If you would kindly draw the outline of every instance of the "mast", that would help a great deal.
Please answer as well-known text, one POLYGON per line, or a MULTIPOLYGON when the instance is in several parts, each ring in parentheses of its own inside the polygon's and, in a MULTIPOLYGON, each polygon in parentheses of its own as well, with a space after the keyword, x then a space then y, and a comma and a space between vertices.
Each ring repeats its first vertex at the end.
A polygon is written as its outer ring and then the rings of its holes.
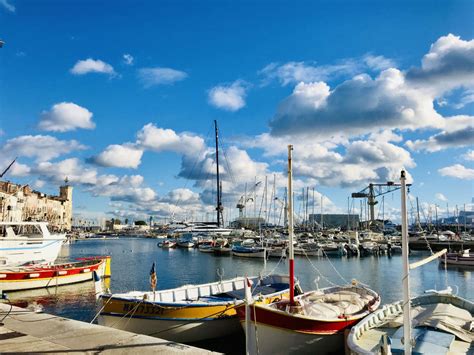
POLYGON ((294 261, 293 238, 293 202, 292 195, 293 197, 292 174, 292 154, 293 146, 288 144, 288 196, 291 196, 288 200, 288 221, 289 243, 289 266, 290 288, 290 305, 294 305, 294 261))
POLYGON ((215 131, 215 135, 216 157, 216 172, 217 176, 216 180, 217 190, 217 204, 216 208, 217 216, 217 226, 220 227, 222 222, 223 222, 222 214, 223 208, 221 200, 221 187, 219 169, 219 162, 218 145, 219 147, 218 140, 218 131, 217 120, 214 120, 215 131))
POLYGON ((401 170, 401 211, 402 233, 402 247, 403 269, 403 300, 404 338, 404 350, 406 355, 410 355, 412 350, 411 347, 411 320, 410 297, 409 267, 408 252, 409 254, 408 233, 407 211, 406 200, 406 182, 405 171, 401 170))

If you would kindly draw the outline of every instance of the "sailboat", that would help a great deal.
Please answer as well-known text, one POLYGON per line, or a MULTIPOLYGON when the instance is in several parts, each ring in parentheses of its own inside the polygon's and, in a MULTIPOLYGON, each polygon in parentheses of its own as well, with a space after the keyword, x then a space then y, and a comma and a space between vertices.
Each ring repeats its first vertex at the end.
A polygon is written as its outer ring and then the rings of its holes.
POLYGON ((408 224, 407 220, 405 171, 401 172, 402 253, 404 273, 403 278, 403 300, 383 307, 369 316, 352 328, 347 340, 348 345, 352 354, 457 354, 474 354, 474 303, 452 294, 450 288, 442 291, 431 290, 420 296, 410 298, 410 284, 409 271, 439 258, 446 253, 446 249, 420 261, 410 264, 408 262, 408 224))
MULTIPOLYGON (((316 353, 320 354, 342 352, 344 345, 344 331, 378 308, 380 304, 380 297, 375 291, 359 285, 355 282, 347 286, 337 286, 308 292, 295 296, 293 284, 294 280, 293 219, 293 200, 289 199, 288 208, 290 298, 267 304, 254 302, 249 306, 242 305, 236 308, 243 327, 246 332, 248 353, 252 354, 257 352, 263 354, 316 353)), ((288 195, 292 197, 292 152, 293 146, 288 145, 288 195)))
MULTIPOLYGON (((99 324, 119 329, 152 336, 176 342, 194 342, 207 339, 212 339, 231 334, 240 330, 239 322, 236 312, 235 307, 243 302, 246 277, 237 277, 232 279, 196 285, 186 285, 176 288, 156 291, 134 291, 117 294, 101 294, 102 306, 98 320, 99 324)), ((251 291, 263 302, 270 302, 288 296, 289 280, 287 275, 269 275, 265 277, 249 277, 255 286, 251 291)), ((217 122, 214 120, 216 137, 216 155, 218 196, 217 201, 217 227, 221 226, 223 209, 221 201, 221 190, 219 180, 218 147, 218 135, 217 122)), ((230 250, 222 243, 223 248, 230 250)))

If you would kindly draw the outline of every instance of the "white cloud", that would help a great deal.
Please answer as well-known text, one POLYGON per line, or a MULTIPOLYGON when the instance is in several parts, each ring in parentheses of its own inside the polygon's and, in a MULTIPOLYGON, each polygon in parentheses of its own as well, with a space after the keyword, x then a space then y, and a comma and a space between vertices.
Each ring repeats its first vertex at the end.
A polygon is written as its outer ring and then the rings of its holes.
POLYGON ((143 154, 143 150, 139 149, 135 146, 131 144, 116 145, 110 145, 102 152, 98 155, 89 159, 89 161, 98 165, 107 167, 131 168, 135 169, 139 166, 141 162, 141 158, 143 154))
POLYGON ((474 79, 474 40, 464 41, 458 36, 451 34, 439 38, 436 42, 432 44, 429 52, 423 57, 421 68, 413 68, 407 72, 407 80, 412 84, 424 90, 430 91, 436 97, 457 87, 473 87, 474 79))
POLYGON ((183 71, 176 70, 171 68, 156 67, 154 68, 142 68, 138 70, 138 75, 139 79, 145 88, 148 88, 157 85, 167 85, 172 84, 175 82, 181 81, 187 78, 188 74, 183 71))
POLYGON ((115 76, 116 74, 113 67, 109 64, 101 60, 97 60, 90 58, 85 60, 81 60, 77 61, 75 65, 70 70, 71 73, 75 75, 82 75, 90 73, 100 73, 107 74, 111 76, 115 76))
POLYGON ((474 150, 470 150, 468 151, 464 154, 462 156, 463 159, 469 161, 474 161, 474 150))
POLYGON ((468 180, 473 180, 474 178, 474 169, 467 168, 464 166, 460 164, 457 164, 450 166, 439 169, 438 172, 443 176, 453 177, 454 178, 468 180))
POLYGON ((123 60, 126 65, 130 65, 130 66, 134 64, 134 57, 132 55, 128 54, 123 54, 123 60))
POLYGON ((434 152, 449 148, 463 147, 472 145, 474 141, 474 116, 456 116, 451 118, 447 118, 445 121, 445 130, 442 131, 432 136, 425 140, 420 139, 413 141, 409 140, 405 143, 411 150, 418 151, 434 152))
POLYGON ((436 193, 435 196, 435 198, 441 201, 446 202, 448 201, 447 197, 444 194, 440 193, 436 193))
POLYGON ((38 126, 41 130, 62 132, 74 130, 78 128, 85 129, 95 129, 95 124, 92 120, 93 113, 85 108, 70 102, 63 102, 53 105, 49 111, 43 111, 38 126))
POLYGON ((230 111, 237 111, 245 106, 245 101, 246 91, 248 87, 248 84, 241 80, 238 80, 229 85, 220 85, 216 86, 209 90, 208 95, 208 99, 210 104, 218 108, 230 111))
POLYGON ((396 69, 387 69, 374 79, 367 75, 359 75, 338 85, 331 92, 326 83, 298 84, 292 94, 281 103, 275 116, 270 122, 271 132, 275 135, 289 135, 293 134, 318 136, 342 133, 352 135, 366 134, 384 129, 414 129, 426 127, 439 127, 443 125, 443 118, 434 110, 432 97, 420 91, 415 90, 406 85, 403 73, 396 69))
POLYGON ((59 140, 56 138, 51 136, 35 135, 36 136, 27 135, 17 137, 7 140, 3 146, 0 149, 2 156, 11 158, 12 159, 17 156, 22 157, 31 157, 36 158, 37 161, 46 161, 74 151, 87 149, 86 147, 75 140, 59 140))
POLYGON ((194 156, 204 152, 206 146, 202 138, 189 133, 182 133, 178 134, 174 131, 170 129, 166 129, 158 127, 151 123, 147 123, 137 134, 137 140, 136 144, 144 149, 151 150, 157 152, 168 151, 180 153, 187 155, 194 156))
POLYGON ((8 0, 0 0, 0 5, 2 5, 7 11, 11 12, 15 12, 16 10, 15 6, 11 4, 10 4, 8 0))
POLYGON ((395 68, 396 64, 393 60, 380 55, 379 56, 375 56, 371 54, 366 54, 363 58, 364 63, 366 64, 368 68, 373 70, 380 71, 391 68, 395 68))
POLYGON ((41 162, 31 169, 31 173, 39 176, 43 179, 55 183, 62 183, 66 177, 71 183, 76 184, 94 185, 98 183, 98 174, 95 169, 87 168, 83 166, 78 158, 71 158, 56 162, 46 162, 48 161, 41 162))

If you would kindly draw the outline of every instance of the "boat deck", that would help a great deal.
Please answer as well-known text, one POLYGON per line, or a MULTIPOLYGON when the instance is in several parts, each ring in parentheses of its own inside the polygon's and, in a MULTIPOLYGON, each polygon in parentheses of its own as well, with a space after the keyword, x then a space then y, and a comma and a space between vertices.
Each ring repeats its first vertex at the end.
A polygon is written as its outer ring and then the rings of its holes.
POLYGON ((137 353, 141 354, 164 353, 171 354, 178 353, 201 354, 210 354, 210 351, 157 338, 138 334, 64 318, 44 313, 38 313, 13 306, 10 313, 10 305, 0 302, 0 320, 5 318, 0 326, 0 353, 41 352, 63 353, 120 354, 137 353))
MULTIPOLYGON (((358 341, 359 346, 372 352, 375 354, 377 354, 380 348, 380 344, 382 343, 382 338, 385 334, 389 337, 392 337, 396 332, 399 328, 373 328, 364 333, 362 337, 358 341)), ((469 343, 455 339, 451 346, 446 354, 450 355, 459 354, 469 354, 474 355, 474 343, 469 344, 469 343)), ((432 352, 433 354, 438 352, 432 352)))

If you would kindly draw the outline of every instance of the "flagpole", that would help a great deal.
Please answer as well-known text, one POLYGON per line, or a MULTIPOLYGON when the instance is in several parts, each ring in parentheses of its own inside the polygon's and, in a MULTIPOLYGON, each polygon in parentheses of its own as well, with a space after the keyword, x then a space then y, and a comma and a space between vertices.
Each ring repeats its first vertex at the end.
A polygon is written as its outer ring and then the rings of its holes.
POLYGON ((293 200, 291 196, 293 196, 292 175, 292 154, 293 146, 288 144, 288 195, 290 198, 288 200, 288 221, 289 243, 289 261, 290 293, 290 305, 294 306, 294 261, 293 238, 293 204, 293 200))

